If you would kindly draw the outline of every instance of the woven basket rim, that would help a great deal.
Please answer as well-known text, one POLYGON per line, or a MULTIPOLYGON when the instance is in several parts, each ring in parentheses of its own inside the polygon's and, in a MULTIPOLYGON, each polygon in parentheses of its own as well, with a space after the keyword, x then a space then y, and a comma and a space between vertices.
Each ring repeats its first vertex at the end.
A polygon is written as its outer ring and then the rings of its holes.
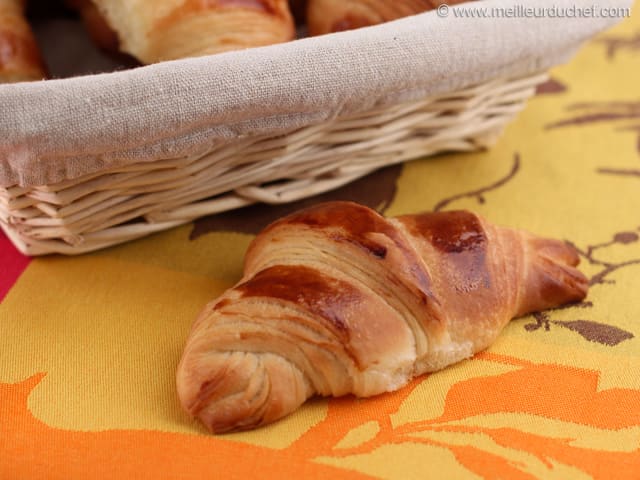
MULTIPOLYGON (((0 85, 0 103, 3 107, 0 124, 4 139, 0 144, 0 186, 33 186, 51 184, 125 164, 191 155, 245 136, 278 135, 343 116, 382 106, 457 90, 497 78, 510 78, 532 74, 566 61, 585 40, 615 23, 617 19, 493 19, 471 23, 463 18, 445 22, 433 11, 377 26, 281 44, 205 57, 179 60, 113 73, 11 85, 0 85), (168 98, 181 117, 157 116, 151 123, 144 114, 167 109, 168 98), (107 131, 96 133, 109 113, 112 124, 107 131), (342 78, 350 79, 335 89, 336 80, 342 78), (293 76, 292 65, 299 70, 293 76)), ((512 5, 511 0, 488 0, 467 4, 465 8, 512 5)), ((536 0, 536 5, 567 4, 573 0, 536 0)), ((631 0, 612 0, 624 6, 631 0)))

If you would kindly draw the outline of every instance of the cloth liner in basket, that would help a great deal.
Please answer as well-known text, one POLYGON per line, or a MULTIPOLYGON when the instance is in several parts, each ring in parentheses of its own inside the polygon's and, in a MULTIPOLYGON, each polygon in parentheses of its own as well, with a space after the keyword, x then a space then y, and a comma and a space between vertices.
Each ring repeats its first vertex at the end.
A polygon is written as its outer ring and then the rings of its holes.
MULTIPOLYGON (((29 255, 88 252, 181 224, 198 217, 259 202, 284 203, 335 188, 383 166, 444 151, 468 151, 490 146, 546 76, 547 69, 570 59, 584 41, 617 22, 620 18, 486 18, 454 14, 462 9, 488 12, 519 5, 559 11, 576 6, 573 0, 488 0, 453 6, 445 19, 434 11, 369 28, 213 56, 180 60, 113 73, 0 86, 0 225, 19 249, 29 255)), ((612 0, 609 7, 630 8, 631 0, 612 0)))

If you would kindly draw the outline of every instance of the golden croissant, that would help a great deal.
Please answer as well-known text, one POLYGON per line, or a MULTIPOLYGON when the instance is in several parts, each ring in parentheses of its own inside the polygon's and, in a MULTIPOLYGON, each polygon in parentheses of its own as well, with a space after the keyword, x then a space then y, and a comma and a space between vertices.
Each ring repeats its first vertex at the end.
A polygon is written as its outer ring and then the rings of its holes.
MULTIPOLYGON (((253 47, 263 46, 293 40, 295 33, 295 25, 286 0, 90 0, 105 21, 98 21, 93 8, 81 8, 85 22, 91 31, 97 28, 104 30, 100 24, 107 24, 117 35, 120 50, 147 64, 187 57, 200 56, 253 47)), ((93 38, 103 38, 104 34, 97 33, 93 38)), ((88 3, 84 0, 76 3, 88 3)))
POLYGON ((36 80, 40 80, 46 77, 46 71, 36 40, 24 14, 25 0, 0 0, 0 83, 36 80))
POLYGON ((579 260, 575 250, 561 241, 541 238, 524 231, 494 226, 475 214, 464 211, 410 215, 387 219, 367 207, 347 202, 333 202, 306 209, 275 222, 258 235, 247 250, 242 281, 207 306, 194 323, 177 372, 177 391, 183 408, 216 433, 246 429, 268 424, 293 412, 312 395, 337 396, 348 394, 365 397, 399 389, 416 376, 446 367, 490 346, 511 318, 585 298, 588 281, 575 267, 579 260))
POLYGON ((443 4, 452 5, 465 2, 470 0, 397 0, 393 1, 383 0, 309 0, 307 10, 307 21, 310 35, 319 35, 370 26, 432 10, 443 4))

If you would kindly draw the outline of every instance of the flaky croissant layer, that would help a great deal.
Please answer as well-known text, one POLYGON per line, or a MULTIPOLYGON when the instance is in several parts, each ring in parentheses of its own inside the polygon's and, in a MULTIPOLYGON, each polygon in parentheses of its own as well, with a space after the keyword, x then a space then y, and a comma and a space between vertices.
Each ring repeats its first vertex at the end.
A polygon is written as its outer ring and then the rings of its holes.
MULTIPOLYGON (((143 63, 153 63, 187 57, 210 55, 224 52, 285 42, 294 39, 295 28, 287 0, 90 0, 104 19, 104 23, 114 31, 122 51, 135 57, 143 63)), ((89 23, 91 29, 95 23, 89 23)), ((82 2, 87 0, 73 0, 82 2)))
POLYGON ((333 202, 306 209, 275 222, 259 234, 248 248, 242 281, 207 306, 194 324, 177 371, 177 389, 182 406, 214 432, 250 429, 285 417, 313 395, 337 396, 349 393, 364 397, 398 389, 418 375, 443 368, 488 347, 511 318, 585 298, 588 280, 575 268, 579 260, 575 250, 560 241, 540 238, 523 231, 498 227, 469 212, 426 213, 386 219, 367 207, 347 202, 333 202))

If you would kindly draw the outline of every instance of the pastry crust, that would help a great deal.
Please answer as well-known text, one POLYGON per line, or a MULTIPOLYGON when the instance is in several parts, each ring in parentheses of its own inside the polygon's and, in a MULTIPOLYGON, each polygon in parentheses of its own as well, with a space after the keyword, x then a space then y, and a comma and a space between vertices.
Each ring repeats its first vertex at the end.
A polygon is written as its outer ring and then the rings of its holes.
POLYGON ((542 239, 524 231, 498 227, 469 212, 429 213, 386 219, 367 207, 347 202, 332 202, 301 211, 272 224, 257 236, 246 253, 243 280, 206 307, 194 324, 177 373, 178 393, 183 407, 215 432, 252 428, 275 421, 297 409, 311 395, 337 396, 350 393, 363 398, 400 388, 416 376, 446 367, 488 347, 513 317, 583 299, 587 291, 587 280, 575 267, 579 258, 571 247, 557 240, 542 239))
POLYGON ((187 57, 201 56, 241 49, 268 45, 293 40, 295 33, 294 23, 286 0, 164 0, 160 1, 142 0, 92 0, 108 24, 117 34, 121 50, 148 64, 187 57))
POLYGON ((0 83, 40 80, 47 76, 46 71, 36 40, 24 14, 25 0, 0 0, 0 83))

